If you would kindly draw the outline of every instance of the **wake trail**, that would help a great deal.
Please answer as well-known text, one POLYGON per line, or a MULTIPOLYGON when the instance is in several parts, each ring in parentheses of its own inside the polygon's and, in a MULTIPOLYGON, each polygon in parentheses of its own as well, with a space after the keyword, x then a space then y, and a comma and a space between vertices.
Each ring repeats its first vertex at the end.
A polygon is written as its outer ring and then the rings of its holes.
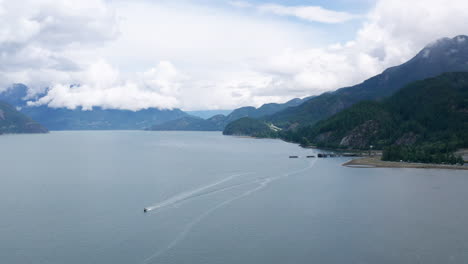
POLYGON ((154 205, 147 207, 148 211, 151 211, 180 203, 181 202, 196 197, 198 197, 205 194, 199 194, 202 192, 208 189, 234 179, 241 176, 247 175, 253 173, 242 173, 238 174, 234 174, 223 179, 195 189, 190 191, 181 193, 154 205))
MULTIPOLYGON (((143 261, 144 264, 148 263, 152 260, 162 255, 173 248, 179 243, 184 240, 188 233, 190 233, 194 226, 201 222, 205 218, 218 209, 230 204, 235 201, 246 197, 250 195, 267 187, 270 183, 280 179, 289 177, 293 175, 298 174, 312 168, 316 164, 317 158, 312 162, 310 162, 308 166, 299 170, 294 171, 278 176, 259 179, 255 181, 243 184, 227 187, 224 190, 229 189, 235 188, 241 185, 254 184, 258 183, 258 186, 252 189, 248 190, 237 196, 227 200, 209 209, 190 222, 185 227, 168 246, 158 251, 143 261)), ((222 189, 209 193, 211 194, 223 191, 222 189)))

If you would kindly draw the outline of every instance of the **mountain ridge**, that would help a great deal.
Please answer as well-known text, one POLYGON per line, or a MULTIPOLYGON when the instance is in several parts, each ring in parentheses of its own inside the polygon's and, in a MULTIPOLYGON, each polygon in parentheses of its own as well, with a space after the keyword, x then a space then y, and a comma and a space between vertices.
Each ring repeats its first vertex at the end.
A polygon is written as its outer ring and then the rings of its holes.
POLYGON ((353 149, 368 149, 372 147, 378 149, 384 149, 384 159, 396 161, 400 160, 422 162, 459 162, 451 153, 460 148, 468 148, 468 72, 455 72, 453 73, 445 73, 439 76, 411 83, 391 96, 381 101, 363 101, 329 118, 310 126, 287 132, 283 135, 284 139, 307 145, 313 144, 319 147, 353 149))
POLYGON ((437 76, 445 72, 451 72, 468 71, 468 36, 461 35, 453 38, 446 38, 440 39, 428 45, 424 48, 414 57, 407 62, 400 65, 388 68, 380 74, 370 78, 359 84, 352 86, 342 88, 332 92, 325 93, 310 100, 300 106, 284 110, 263 118, 265 120, 286 129, 294 123, 309 125, 337 113, 342 110, 362 100, 377 100, 389 96, 411 82, 437 76))
POLYGON ((391 67, 379 74, 370 78, 359 84, 352 86, 343 88, 317 96, 305 102, 298 106, 289 108, 278 112, 258 119, 262 122, 272 124, 285 130, 294 130, 304 126, 309 126, 334 115, 345 109, 346 109, 359 102, 367 100, 380 100, 393 94, 411 82, 433 77, 446 72, 468 72, 468 36, 461 35, 453 38, 442 38, 427 45, 410 60, 398 66, 391 67))
POLYGON ((0 134, 9 134, 32 133, 47 133, 48 129, 43 126, 25 115, 16 110, 13 106, 4 102, 0 101, 0 134))
POLYGON ((228 115, 218 115, 205 119, 185 117, 176 120, 172 120, 164 123, 151 126, 148 130, 159 131, 211 131, 223 131, 227 124, 242 118, 248 117, 259 118, 272 114, 287 108, 296 106, 314 97, 314 96, 302 98, 296 98, 281 104, 279 103, 271 103, 265 104, 257 108, 251 106, 241 107, 234 110, 228 115))

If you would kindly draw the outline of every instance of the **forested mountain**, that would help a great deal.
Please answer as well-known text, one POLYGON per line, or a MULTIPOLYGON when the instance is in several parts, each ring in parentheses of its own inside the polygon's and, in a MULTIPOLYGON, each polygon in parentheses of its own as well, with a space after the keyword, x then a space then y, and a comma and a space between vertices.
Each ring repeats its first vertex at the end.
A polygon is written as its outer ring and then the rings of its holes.
POLYGON ((451 154, 459 148, 468 148, 468 72, 447 73, 408 85, 390 97, 379 101, 362 101, 343 111, 313 125, 303 126, 295 130, 275 132, 271 125, 262 120, 250 119, 243 119, 230 123, 223 132, 228 135, 250 135, 258 137, 279 137, 287 141, 324 148, 347 149, 369 149, 371 146, 376 149, 384 149, 384 159, 439 163, 443 162, 452 163, 461 163, 460 159, 451 154))
POLYGON ((411 82, 437 76, 445 72, 453 72, 468 71, 468 36, 458 36, 452 39, 448 38, 441 39, 427 46, 422 50, 411 60, 401 65, 387 69, 383 73, 369 79, 355 86, 340 89, 334 92, 325 93, 310 100, 296 107, 286 109, 275 114, 268 116, 263 119, 285 129, 302 125, 311 125, 323 119, 331 116, 363 100, 379 100, 392 94, 411 82))
POLYGON ((0 134, 13 133, 46 133, 49 131, 41 125, 25 115, 19 112, 12 106, 6 103, 0 101, 0 134))
POLYGON ((45 106, 31 107, 26 105, 27 91, 27 87, 23 85, 19 84, 0 94, 0 100, 5 101, 17 108, 23 113, 42 124, 51 130, 110 130, 145 129, 153 125, 180 118, 190 116, 179 109, 167 110, 162 110, 154 108, 139 111, 119 110, 95 108, 91 111, 83 111, 79 108, 72 110, 64 108, 52 108, 45 106))
POLYGON ((183 111, 192 116, 193 116, 205 119, 208 119, 214 116, 218 115, 222 115, 226 116, 230 114, 234 110, 200 110, 196 111, 183 111))
POLYGON ((252 107, 244 107, 236 109, 229 115, 228 115, 226 120, 228 123, 239 119, 245 117, 255 118, 259 118, 274 114, 281 111, 289 108, 298 106, 307 101, 315 97, 313 96, 307 97, 303 99, 297 98, 291 100, 287 102, 282 104, 274 103, 265 104, 258 108, 252 107))
MULTIPOLYGON (((368 149, 371 145, 379 149, 387 149, 385 158, 392 160, 413 160, 425 162, 428 157, 427 153, 438 154, 448 154, 460 148, 468 148, 468 72, 447 73, 440 76, 413 83, 402 89, 392 96, 380 102, 373 102, 367 101, 359 103, 333 116, 314 125, 303 127, 295 131, 286 132, 281 136, 285 139, 307 145, 314 144, 321 147, 362 149, 368 149)), ((443 157, 437 157, 440 161, 443 157)), ((432 162, 438 160, 428 160, 432 162)))
POLYGON ((220 131, 224 128, 226 121, 226 117, 223 115, 217 115, 207 119, 203 119, 198 117, 190 116, 184 117, 179 119, 166 122, 162 124, 154 125, 147 130, 162 131, 220 131))
POLYGON ((164 123, 152 126, 149 130, 166 130, 168 131, 173 130, 196 131, 222 131, 228 123, 246 117, 255 118, 259 118, 276 113, 277 112, 292 107, 297 106, 314 97, 308 97, 303 99, 297 98, 282 104, 273 103, 265 104, 258 108, 252 107, 244 107, 236 109, 226 116, 222 115, 217 115, 207 119, 203 119, 191 116, 169 121, 164 123))
POLYGON ((251 118, 247 117, 244 117, 239 119, 234 122, 229 123, 225 128, 223 132, 224 135, 232 135, 239 136, 250 135, 254 135, 257 137, 275 137, 275 130, 265 123, 256 119, 251 118))

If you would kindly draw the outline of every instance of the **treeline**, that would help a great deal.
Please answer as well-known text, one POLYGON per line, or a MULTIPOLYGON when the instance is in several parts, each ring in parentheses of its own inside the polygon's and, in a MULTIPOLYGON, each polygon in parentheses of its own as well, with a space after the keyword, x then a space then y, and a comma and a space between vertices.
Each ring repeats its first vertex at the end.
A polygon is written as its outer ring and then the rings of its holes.
POLYGON ((445 144, 441 143, 434 144, 430 144, 410 146, 401 146, 396 145, 390 146, 385 148, 383 152, 382 160, 387 161, 401 161, 410 162, 427 163, 446 164, 450 164, 454 165, 456 164, 463 165, 464 161, 462 157, 458 156, 453 153, 454 149, 450 150, 445 144))

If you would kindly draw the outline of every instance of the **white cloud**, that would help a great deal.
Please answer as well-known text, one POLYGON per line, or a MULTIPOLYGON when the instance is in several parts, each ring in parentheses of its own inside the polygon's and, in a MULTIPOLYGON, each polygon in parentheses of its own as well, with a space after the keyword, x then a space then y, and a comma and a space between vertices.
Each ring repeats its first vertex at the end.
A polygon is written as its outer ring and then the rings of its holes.
POLYGON ((342 12, 325 9, 319 6, 286 6, 275 4, 267 4, 258 6, 258 9, 263 12, 267 12, 282 16, 293 16, 305 20, 314 22, 329 23, 341 23, 357 18, 358 16, 345 12, 342 12))
POLYGON ((228 1, 228 5, 229 4, 232 6, 242 8, 252 7, 253 5, 250 3, 246 1, 228 1))
MULTIPOLYGON (((356 34, 356 38, 346 43, 339 43, 322 48, 304 49, 290 49, 271 57, 265 62, 257 63, 257 71, 275 76, 284 82, 283 92, 297 95, 314 94, 356 84, 390 67, 406 62, 426 45, 437 39, 468 33, 465 26, 465 19, 468 15, 468 1, 456 0, 448 2, 443 2, 436 0, 417 0, 413 1, 395 0, 379 0, 368 16, 366 21, 356 34)), ((270 91, 276 91, 273 86, 270 91)), ((279 90, 275 92, 280 96, 279 90)))
POLYGON ((230 1, 231 6, 254 8, 264 7, 264 12, 276 13, 275 17, 256 12, 242 12, 243 9, 196 5, 187 1, 107 1, 102 0, 68 1, 48 0, 0 1, 0 90, 20 81, 31 87, 33 92, 49 87, 49 93, 34 104, 47 104, 52 107, 83 107, 87 109, 97 106, 112 108, 136 110, 152 107, 168 108, 179 107, 186 109, 223 109, 274 102, 282 102, 298 96, 307 96, 358 83, 387 68, 405 62, 428 43, 442 37, 452 37, 459 34, 467 34, 465 21, 468 16, 468 1, 462 0, 441 1, 437 0, 379 0, 365 18, 364 22, 355 35, 346 42, 330 44, 335 32, 327 32, 315 23, 297 23, 290 20, 278 19, 276 15, 300 16, 304 19, 332 23, 350 18, 329 10, 313 8, 300 11, 294 7, 271 5, 254 5, 241 1, 230 1))
POLYGON ((82 57, 74 57, 70 55, 70 51, 83 49, 83 47, 94 47, 116 38, 118 34, 117 20, 114 12, 101 0, 67 1, 39 0, 11 1, 0 1, 0 83, 2 87, 15 82, 23 82, 37 88, 49 85, 53 81, 57 81, 63 78, 67 78, 68 74, 86 66, 82 57))
POLYGON ((80 82, 84 84, 77 85, 73 85, 58 83, 51 86, 48 90, 46 95, 38 100, 28 102, 29 106, 47 105, 54 108, 65 108, 74 109, 80 106, 85 110, 91 110, 95 107, 101 107, 107 109, 123 109, 136 111, 157 106, 161 108, 171 109, 180 104, 176 96, 178 87, 179 74, 171 63, 167 62, 162 62, 154 68, 143 73, 139 73, 137 77, 126 80, 121 78, 122 75, 110 65, 101 60, 91 65, 86 71, 82 72, 76 76, 76 83, 80 82))

